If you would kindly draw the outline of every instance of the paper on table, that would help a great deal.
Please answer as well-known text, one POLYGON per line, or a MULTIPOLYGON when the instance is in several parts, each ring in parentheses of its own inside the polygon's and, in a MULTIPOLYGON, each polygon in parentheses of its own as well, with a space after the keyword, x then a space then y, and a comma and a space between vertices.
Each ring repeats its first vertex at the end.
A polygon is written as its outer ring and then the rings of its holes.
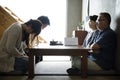
POLYGON ((65 46, 70 45, 78 45, 78 38, 76 37, 72 38, 74 37, 67 37, 65 38, 64 39, 64 45, 67 45, 65 46))

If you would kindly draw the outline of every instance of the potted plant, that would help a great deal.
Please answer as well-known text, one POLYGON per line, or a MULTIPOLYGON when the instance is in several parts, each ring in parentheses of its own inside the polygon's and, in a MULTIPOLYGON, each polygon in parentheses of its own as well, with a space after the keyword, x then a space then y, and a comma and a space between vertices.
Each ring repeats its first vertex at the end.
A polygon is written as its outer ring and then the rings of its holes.
POLYGON ((82 22, 79 22, 77 26, 77 30, 82 30, 83 29, 84 21, 80 21, 82 22))

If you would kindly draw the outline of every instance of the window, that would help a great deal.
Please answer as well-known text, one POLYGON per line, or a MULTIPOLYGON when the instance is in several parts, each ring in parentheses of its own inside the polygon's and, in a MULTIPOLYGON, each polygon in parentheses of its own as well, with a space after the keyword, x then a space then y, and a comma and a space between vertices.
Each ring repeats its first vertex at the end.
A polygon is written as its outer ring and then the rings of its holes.
POLYGON ((66 0, 1 0, 1 4, 4 6, 6 6, 10 9, 19 17, 24 21, 26 22, 27 21, 30 19, 35 19, 42 15, 45 15, 49 17, 51 25, 47 27, 47 28, 42 31, 40 35, 46 40, 49 42, 49 41, 53 39, 55 40, 59 40, 59 41, 63 40, 66 34, 65 35, 66 31, 65 33, 66 29, 65 31, 66 27, 66 0))
MULTIPOLYGON (((30 19, 35 19, 42 15, 48 16, 50 20, 50 26, 49 26, 42 31, 40 35, 41 35, 41 37, 47 41, 49 44, 49 41, 54 40, 52 39, 59 41, 63 41, 63 40, 66 35, 66 8, 67 10, 66 5, 67 0, 1 0, 1 4, 2 6, 6 6, 11 10, 20 18, 25 22, 29 20, 30 19)), ((58 57, 57 58, 58 60, 58 57)))

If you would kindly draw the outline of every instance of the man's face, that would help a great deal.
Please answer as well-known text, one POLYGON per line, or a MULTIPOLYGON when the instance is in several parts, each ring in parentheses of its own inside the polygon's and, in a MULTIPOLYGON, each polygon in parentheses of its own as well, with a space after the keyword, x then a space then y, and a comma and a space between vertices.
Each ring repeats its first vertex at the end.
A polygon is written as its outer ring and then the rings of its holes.
POLYGON ((47 24, 43 24, 42 27, 42 29, 46 28, 48 25, 47 24))
POLYGON ((98 30, 102 31, 102 30, 106 29, 109 25, 108 24, 108 20, 102 15, 101 14, 98 18, 97 22, 97 26, 98 30))

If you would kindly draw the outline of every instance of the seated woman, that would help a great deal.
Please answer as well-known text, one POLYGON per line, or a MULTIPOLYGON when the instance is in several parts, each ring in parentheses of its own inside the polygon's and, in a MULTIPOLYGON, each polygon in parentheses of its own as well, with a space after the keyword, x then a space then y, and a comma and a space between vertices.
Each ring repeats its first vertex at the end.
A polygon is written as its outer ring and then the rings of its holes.
MULTIPOLYGON (((89 26, 91 30, 87 35, 84 41, 82 46, 84 47, 88 47, 92 44, 92 40, 93 41, 95 36, 97 35, 98 31, 96 25, 96 21, 98 16, 96 15, 92 15, 94 16, 89 16, 89 26)), ((72 63, 72 68, 70 68, 66 71, 70 74, 76 74, 80 72, 80 68, 81 62, 80 63, 81 58, 79 57, 74 56, 74 58, 72 55, 71 59, 72 63)))
POLYGON ((23 73, 27 71, 28 67, 28 59, 27 55, 25 55, 23 44, 24 41, 28 47, 29 45, 29 36, 30 34, 34 34, 34 39, 38 34, 39 36, 39 34, 41 31, 42 24, 37 20, 31 20, 33 19, 29 20, 28 22, 22 24, 18 22, 16 22, 9 26, 5 31, 1 39, 0 44, 0 72, 9 72, 16 71, 21 72, 23 73))

